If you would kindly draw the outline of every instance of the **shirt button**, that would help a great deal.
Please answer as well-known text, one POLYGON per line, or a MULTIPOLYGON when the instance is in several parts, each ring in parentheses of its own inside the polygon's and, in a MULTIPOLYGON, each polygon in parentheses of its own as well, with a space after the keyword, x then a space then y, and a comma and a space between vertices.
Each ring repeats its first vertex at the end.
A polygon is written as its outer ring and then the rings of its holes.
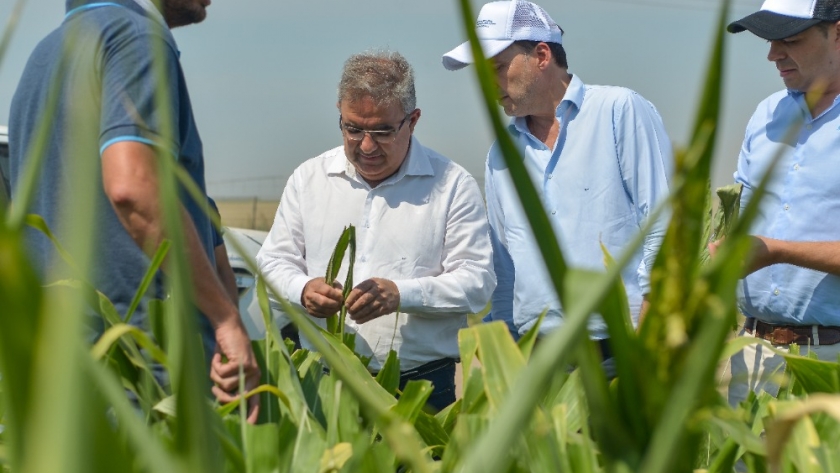
POLYGON ((795 164, 793 168, 795 170, 799 170, 799 165, 797 164, 795 164))
POLYGON ((555 215, 557 213, 556 210, 552 210, 551 213, 553 215, 555 215))
POLYGON ((778 296, 780 293, 779 289, 775 289, 773 293, 774 295, 778 296))
POLYGON ((787 204, 785 204, 783 208, 784 208, 785 211, 789 210, 790 206, 787 204))
POLYGON ((552 179, 553 178, 553 174, 549 173, 551 174, 548 174, 548 179, 552 179))

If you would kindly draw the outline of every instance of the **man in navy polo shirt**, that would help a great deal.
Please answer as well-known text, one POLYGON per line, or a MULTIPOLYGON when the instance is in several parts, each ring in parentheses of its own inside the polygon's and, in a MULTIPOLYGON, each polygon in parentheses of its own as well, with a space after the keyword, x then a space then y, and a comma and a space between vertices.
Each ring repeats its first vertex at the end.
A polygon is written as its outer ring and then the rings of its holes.
MULTIPOLYGON (((149 265, 149 257, 166 236, 159 192, 158 159, 175 159, 205 192, 202 145, 195 124, 177 47, 169 28, 202 22, 209 0, 116 0, 105 3, 88 0, 68 0, 65 20, 36 47, 28 62, 12 102, 10 130, 12 188, 19 186, 31 152, 45 137, 44 159, 31 212, 43 216, 61 240, 74 223, 73 215, 95 211, 94 247, 97 251, 93 279, 94 285, 108 297, 122 314, 126 311, 149 265), (92 173, 85 184, 96 188, 95 209, 72 208, 61 196, 78 192, 64 187, 80 181, 69 177, 90 162, 92 173), (49 132, 39 138, 38 129, 49 122, 49 132)), ((216 383, 212 390, 221 401, 230 401, 238 387, 238 365, 243 365, 248 389, 255 387, 261 376, 236 306, 226 292, 215 270, 213 228, 207 215, 182 189, 182 214, 195 300, 203 316, 199 318, 206 350, 213 355, 210 378, 216 383)), ((51 243, 43 236, 33 231, 27 236, 34 262, 46 278, 59 263, 51 243)), ((163 297, 163 274, 158 274, 151 292, 154 297, 163 297)), ((144 304, 132 318, 133 323, 147 329, 144 304)), ((258 407, 255 400, 251 407, 251 420, 255 420, 258 407)))
MULTIPOLYGON (((809 350, 821 359, 836 362, 840 353, 840 226, 837 217, 840 201, 840 0, 766 0, 759 11, 729 25, 728 30, 734 33, 748 30, 769 43, 768 60, 774 62, 786 87, 763 101, 749 120, 734 180, 744 185, 741 206, 746 206, 765 174, 773 173, 752 229, 754 254, 748 272, 739 288, 739 306, 747 318, 741 334, 766 339, 782 351, 792 344, 800 345, 803 354, 809 350), (771 171, 768 167, 780 152, 781 160, 771 171)), ((784 370, 784 358, 764 346, 748 346, 731 359, 730 403, 734 405, 745 399, 749 392, 763 390, 775 395, 779 387, 777 377, 784 370)))

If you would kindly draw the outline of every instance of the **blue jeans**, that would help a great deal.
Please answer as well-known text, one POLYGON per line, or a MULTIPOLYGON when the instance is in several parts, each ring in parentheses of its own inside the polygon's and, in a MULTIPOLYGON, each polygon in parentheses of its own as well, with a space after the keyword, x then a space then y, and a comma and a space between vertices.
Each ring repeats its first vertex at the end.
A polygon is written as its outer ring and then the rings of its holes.
POLYGON ((431 406, 436 410, 440 411, 455 402, 455 360, 451 358, 446 358, 427 363, 411 370, 406 371, 401 374, 399 386, 401 392, 409 380, 427 380, 432 383, 433 391, 426 403, 431 406))

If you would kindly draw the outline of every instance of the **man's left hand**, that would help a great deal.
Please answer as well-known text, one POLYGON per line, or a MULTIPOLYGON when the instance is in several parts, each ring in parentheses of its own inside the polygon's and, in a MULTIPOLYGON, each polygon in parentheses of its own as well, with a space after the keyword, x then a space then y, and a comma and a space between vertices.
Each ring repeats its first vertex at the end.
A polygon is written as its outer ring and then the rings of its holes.
POLYGON ((345 302, 349 317, 357 323, 361 324, 382 316, 396 311, 400 302, 399 290, 393 281, 379 278, 371 278, 357 285, 350 293, 345 302))

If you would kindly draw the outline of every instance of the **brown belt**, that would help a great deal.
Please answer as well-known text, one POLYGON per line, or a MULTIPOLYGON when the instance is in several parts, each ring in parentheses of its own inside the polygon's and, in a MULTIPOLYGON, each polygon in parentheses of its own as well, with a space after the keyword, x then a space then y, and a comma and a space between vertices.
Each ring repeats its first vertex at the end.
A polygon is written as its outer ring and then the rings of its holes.
POLYGON ((840 327, 834 326, 799 325, 773 325, 762 322, 754 318, 748 317, 745 322, 744 327, 746 332, 752 334, 757 337, 769 341, 774 345, 788 345, 792 344, 817 346, 826 345, 832 345, 840 343, 840 327))

